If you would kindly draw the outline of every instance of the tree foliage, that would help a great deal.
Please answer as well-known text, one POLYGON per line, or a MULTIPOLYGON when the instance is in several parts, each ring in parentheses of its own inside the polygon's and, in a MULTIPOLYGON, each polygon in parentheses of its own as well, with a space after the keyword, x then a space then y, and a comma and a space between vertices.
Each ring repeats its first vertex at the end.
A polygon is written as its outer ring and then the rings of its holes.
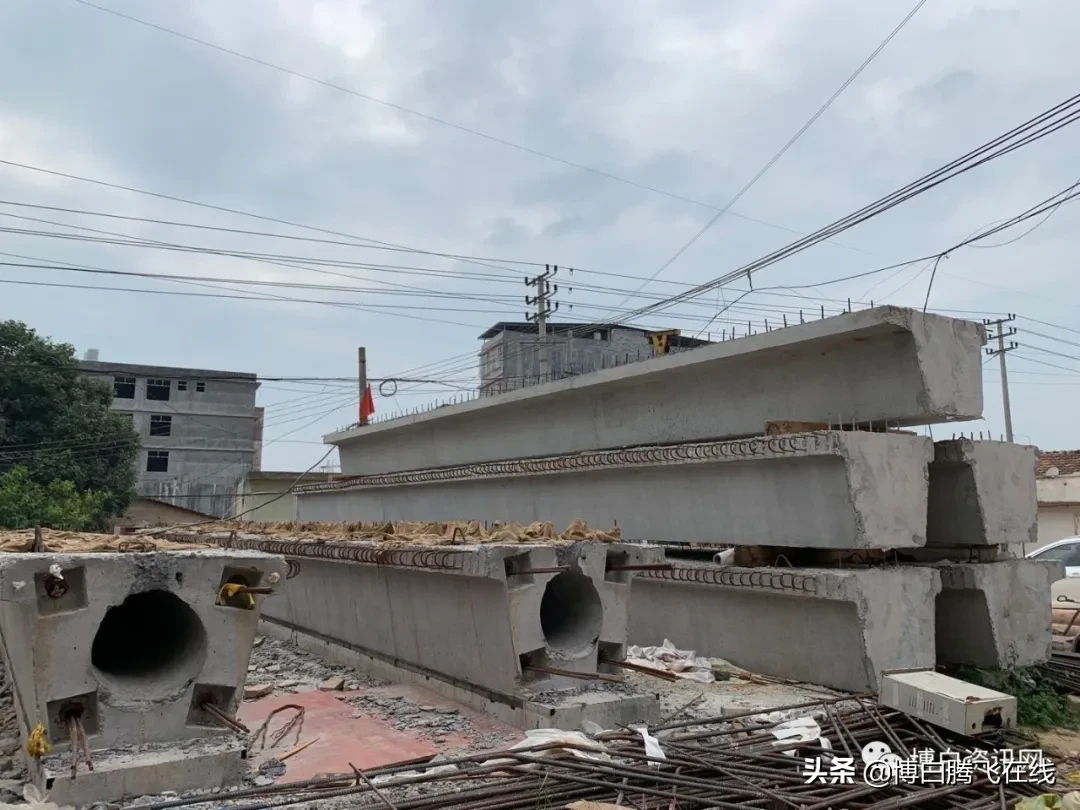
POLYGON ((19 529, 40 526, 73 531, 88 530, 100 522, 108 494, 103 492, 79 492, 71 481, 52 481, 44 485, 32 481, 25 467, 16 467, 0 476, 0 527, 19 529))
MULTIPOLYGON (((110 517, 122 514, 134 496, 139 438, 127 418, 110 410, 113 394, 110 380, 91 377, 79 372, 74 346, 50 341, 19 321, 0 321, 0 475, 21 466, 26 474, 17 484, 25 491, 27 482, 38 485, 37 493, 44 497, 61 497, 61 490, 49 488, 55 482, 68 482, 77 495, 101 495, 92 523, 97 528, 106 528, 110 517)), ((94 501, 79 500, 77 505, 81 509, 94 501)))

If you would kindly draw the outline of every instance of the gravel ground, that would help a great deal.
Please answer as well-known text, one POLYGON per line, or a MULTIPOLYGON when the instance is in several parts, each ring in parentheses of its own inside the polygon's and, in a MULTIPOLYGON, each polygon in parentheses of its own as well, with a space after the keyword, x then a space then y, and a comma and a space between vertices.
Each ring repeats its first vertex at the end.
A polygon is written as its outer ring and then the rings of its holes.
POLYGON ((329 665, 317 657, 286 642, 266 637, 258 636, 249 663, 246 681, 247 686, 270 684, 274 687, 273 694, 286 694, 316 690, 324 682, 333 677, 341 677, 345 680, 344 688, 351 691, 370 687, 385 686, 386 683, 361 675, 346 667, 329 665))

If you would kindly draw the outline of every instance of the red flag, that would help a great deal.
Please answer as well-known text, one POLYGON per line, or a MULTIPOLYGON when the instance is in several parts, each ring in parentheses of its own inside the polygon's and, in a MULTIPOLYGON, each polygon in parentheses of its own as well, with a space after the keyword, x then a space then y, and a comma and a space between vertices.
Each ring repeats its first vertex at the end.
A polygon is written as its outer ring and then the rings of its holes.
POLYGON ((369 384, 366 388, 359 405, 359 423, 364 426, 375 412, 375 407, 371 387, 369 384))

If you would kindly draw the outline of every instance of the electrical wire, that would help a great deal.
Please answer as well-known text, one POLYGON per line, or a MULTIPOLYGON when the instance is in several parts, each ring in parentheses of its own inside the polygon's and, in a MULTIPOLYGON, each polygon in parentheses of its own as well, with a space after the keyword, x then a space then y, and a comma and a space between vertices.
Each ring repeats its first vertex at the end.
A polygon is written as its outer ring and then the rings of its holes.
POLYGON ((927 0, 919 0, 901 21, 811 117, 764 166, 712 218, 649 277, 642 287, 664 272, 707 232, 771 169, 831 106, 862 73, 917 13, 925 4, 927 0))
MULTIPOLYGON (((711 210, 719 210, 717 206, 622 177, 600 169, 572 161, 468 127, 360 92, 241 52, 86 0, 73 0, 81 5, 249 62, 289 76, 311 82, 326 88, 336 90, 399 112, 541 158, 548 160, 610 180, 711 210)), ((729 215, 788 232, 798 234, 795 230, 729 210, 729 215)), ((836 246, 851 250, 859 250, 835 242, 836 246)), ((888 44, 888 38, 879 48, 888 44)), ((867 64, 876 56, 876 51, 867 64)))

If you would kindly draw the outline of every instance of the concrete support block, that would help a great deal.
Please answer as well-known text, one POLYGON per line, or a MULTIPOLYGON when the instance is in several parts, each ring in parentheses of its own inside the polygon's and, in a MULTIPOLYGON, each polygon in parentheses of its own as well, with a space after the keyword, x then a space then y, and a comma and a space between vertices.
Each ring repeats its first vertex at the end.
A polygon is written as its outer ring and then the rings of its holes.
POLYGON ((877 690, 882 670, 935 666, 934 600, 941 587, 936 569, 914 566, 840 570, 679 566, 673 570, 641 574, 633 587, 629 638, 633 644, 654 645, 668 638, 680 648, 696 650, 699 655, 722 658, 751 671, 852 691, 877 690))
POLYGON ((960 439, 936 442, 934 448, 934 460, 930 467, 930 481, 927 544, 940 547, 994 546, 1037 542, 1037 505, 1035 468, 1038 452, 1035 447, 1007 442, 960 439))
MULTIPOLYGON (((621 567, 664 564, 663 553, 658 547, 598 542, 386 548, 370 541, 309 542, 241 535, 201 535, 205 539, 289 555, 294 574, 282 599, 267 605, 265 618, 298 635, 356 657, 352 663, 373 674, 400 680, 402 671, 423 679, 427 688, 490 711, 493 705, 516 723, 538 723, 527 707, 534 694, 578 689, 589 681, 543 671, 554 669, 583 675, 624 673, 603 661, 624 659, 631 584, 637 572, 621 567)), ((614 697, 638 714, 641 702, 623 693, 614 697)), ((588 702, 579 697, 559 710, 572 715, 588 702)), ((597 707, 598 717, 612 708, 597 707)), ((544 724, 554 724, 552 712, 544 724)))
POLYGON ((1016 559, 997 562, 944 564, 937 566, 943 584, 936 605, 937 655, 939 662, 984 667, 1027 666, 1049 660, 1051 645, 1051 585, 1064 576, 1063 563, 1016 559))
POLYGON ((761 435, 768 420, 791 420, 829 424, 874 423, 902 426, 980 417, 982 413, 981 347, 985 341, 985 329, 977 324, 895 307, 879 307, 723 342, 689 351, 487 397, 326 436, 326 441, 338 446, 343 474, 362 475, 647 444, 664 444, 761 435))
POLYGON ((578 518, 594 526, 619 525, 624 536, 635 539, 841 549, 921 547, 925 542, 929 461, 933 452, 931 440, 909 434, 825 431, 733 441, 635 448, 360 477, 298 489, 298 511, 303 521, 496 520, 528 523, 540 520, 566 525, 578 518))
POLYGON ((114 752, 97 752, 92 773, 82 766, 75 779, 71 779, 70 760, 67 754, 50 756, 41 763, 41 775, 37 782, 46 786, 50 801, 61 807, 68 806, 88 807, 96 802, 113 802, 119 797, 135 797, 158 794, 166 790, 180 793, 191 790, 240 785, 248 769, 246 741, 231 737, 193 741, 176 745, 152 744, 136 749, 120 749, 114 752))
MULTIPOLYGON (((12 554, 0 555, 0 640, 12 682, 23 741, 38 723, 44 726, 56 756, 70 760, 69 718, 79 718, 95 761, 114 761, 119 772, 124 766, 109 752, 133 746, 173 746, 187 742, 232 736, 203 706, 208 702, 232 716, 240 701, 263 596, 242 596, 217 604, 223 586, 231 582, 263 587, 285 577, 285 561, 264 554, 210 549, 184 552, 12 554)), ((107 776, 105 767, 98 778, 111 786, 124 775, 107 776)), ((41 782, 47 774, 33 761, 30 768, 41 782)), ((176 787, 167 779, 157 785, 163 790, 176 787)), ((219 786, 211 780, 200 787, 219 786)))

